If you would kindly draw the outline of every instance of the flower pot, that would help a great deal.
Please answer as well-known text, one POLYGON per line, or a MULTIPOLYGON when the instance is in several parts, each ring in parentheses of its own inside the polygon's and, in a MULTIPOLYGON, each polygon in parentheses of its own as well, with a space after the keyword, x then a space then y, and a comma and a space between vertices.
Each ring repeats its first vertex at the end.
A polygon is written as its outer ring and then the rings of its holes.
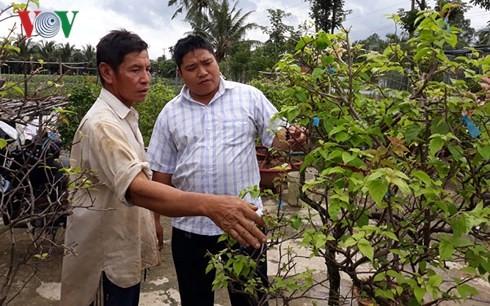
POLYGON ((285 177, 288 172, 298 170, 302 163, 302 161, 296 161, 292 163, 284 163, 274 167, 265 167, 265 165, 259 166, 260 178, 261 176, 260 185, 260 189, 271 189, 275 193, 279 192, 282 189, 278 188, 283 184, 286 183, 285 177), (282 184, 277 181, 282 180, 282 184))
POLYGON ((256 145, 256 153, 257 159, 259 162, 264 160, 265 159, 269 156, 271 157, 269 158, 280 158, 281 156, 278 152, 272 153, 269 151, 270 149, 264 146, 258 145, 256 145))

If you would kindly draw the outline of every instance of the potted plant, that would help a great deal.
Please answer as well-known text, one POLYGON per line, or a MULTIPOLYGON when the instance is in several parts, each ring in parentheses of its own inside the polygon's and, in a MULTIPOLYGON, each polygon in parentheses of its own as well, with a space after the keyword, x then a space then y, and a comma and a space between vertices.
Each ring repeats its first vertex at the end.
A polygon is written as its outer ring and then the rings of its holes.
POLYGON ((270 189, 274 192, 281 192, 286 174, 291 171, 297 171, 302 164, 302 160, 296 156, 286 152, 274 149, 268 149, 261 160, 258 157, 259 170, 261 179, 260 182, 260 187, 263 189, 270 189))

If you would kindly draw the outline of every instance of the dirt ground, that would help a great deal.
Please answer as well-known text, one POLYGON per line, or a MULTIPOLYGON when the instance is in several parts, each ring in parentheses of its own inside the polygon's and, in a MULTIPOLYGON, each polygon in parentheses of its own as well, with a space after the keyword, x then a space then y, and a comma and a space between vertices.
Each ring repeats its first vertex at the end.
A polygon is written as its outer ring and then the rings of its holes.
MULTIPOLYGON (((39 260, 37 265, 33 264, 26 265, 21 268, 12 289, 18 290, 22 289, 16 297, 7 305, 18 306, 46 306, 59 304, 59 299, 62 253, 61 249, 45 250, 50 255, 45 259, 39 260), (31 281, 25 282, 28 278, 31 281)), ((161 255, 162 264, 149 270, 145 281, 142 282, 142 292, 139 305, 145 306, 154 305, 175 306, 180 305, 176 278, 170 248, 170 238, 167 234, 161 255)), ((487 282, 481 281, 474 284, 481 293, 477 299, 457 304, 447 302, 441 305, 470 305, 477 306, 490 305, 490 287, 487 282)), ((0 275, 6 275, 9 249, 12 245, 10 238, 4 232, 0 237, 0 275)), ((25 249, 31 243, 26 229, 15 229, 14 233, 16 245, 16 249, 20 252, 16 255, 20 258, 25 249)), ((308 259, 307 253, 304 260, 297 266, 298 271, 307 267, 324 270, 324 262, 319 258, 308 259)), ((269 275, 274 275, 280 255, 276 250, 268 250, 269 275)), ((216 292, 215 305, 229 306, 230 304, 226 290, 221 289, 216 292)), ((165 233, 170 233, 170 219, 162 216, 161 220, 165 233)), ((275 211, 277 207, 277 201, 267 200, 264 204, 269 211, 275 211)), ((294 301, 291 306, 313 305, 313 301, 306 299, 294 301)), ((287 213, 297 213, 300 208, 290 206, 286 203, 283 207, 287 213)), ((326 296, 328 291, 324 288, 310 294, 316 296, 326 296)), ((62 243, 63 231, 61 228, 56 234, 55 241, 62 243)), ((342 288, 351 288, 351 284, 346 277, 342 280, 342 288)), ((283 305, 277 302, 272 302, 269 306, 283 305)), ((357 305, 356 301, 349 301, 348 305, 357 305)), ((298 250, 299 244, 294 246, 294 242, 291 246, 298 250)), ((323 275, 317 274, 315 278, 325 277, 323 275)), ((326 302, 321 302, 315 305, 326 305, 326 302)), ((0 234, 3 229, 3 224, 0 228, 0 234)), ((350 294, 345 290, 342 294, 350 294)), ((457 271, 450 271, 456 273, 457 271)))

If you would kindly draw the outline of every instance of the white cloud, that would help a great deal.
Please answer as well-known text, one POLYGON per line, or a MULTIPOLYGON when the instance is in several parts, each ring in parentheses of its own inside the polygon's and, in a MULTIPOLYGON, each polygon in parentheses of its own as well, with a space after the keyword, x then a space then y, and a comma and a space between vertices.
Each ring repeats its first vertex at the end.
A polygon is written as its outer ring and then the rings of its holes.
MULTIPOLYGON (((79 11, 75 21, 69 39, 65 38, 61 33, 54 37, 57 42, 62 43, 70 42, 80 48, 88 44, 95 46, 100 38, 113 29, 125 28, 138 34, 150 44, 149 53, 151 58, 155 58, 164 54, 169 55, 168 48, 174 45, 179 38, 183 37, 190 27, 187 23, 183 22, 183 14, 172 20, 171 17, 176 7, 167 7, 167 1, 157 0, 94 0, 75 1, 69 0, 40 0, 40 10, 55 11, 65 10, 70 11, 79 11)), ((344 8, 352 10, 352 14, 348 16, 344 25, 351 28, 351 40, 357 40, 365 38, 374 33, 378 33, 382 38, 385 34, 395 32, 394 23, 383 15, 394 13, 401 7, 409 9, 410 1, 376 0, 347 0, 344 8)), ((247 21, 257 23, 264 26, 269 26, 267 8, 280 9, 293 15, 283 21, 295 28, 309 19, 309 2, 302 0, 240 0, 236 8, 242 8, 242 13, 254 11, 247 21)), ((466 14, 471 19, 473 28, 479 29, 485 26, 490 14, 479 8, 474 8, 466 14)), ((17 17, 1 23, 0 37, 6 34, 7 30, 14 22, 18 23, 16 33, 20 32, 20 21, 17 17)), ((264 41, 268 38, 260 29, 248 33, 247 38, 264 41)), ((0 0, 0 9, 4 8, 12 0, 0 0)), ((0 19, 6 16, 0 14, 0 19)))

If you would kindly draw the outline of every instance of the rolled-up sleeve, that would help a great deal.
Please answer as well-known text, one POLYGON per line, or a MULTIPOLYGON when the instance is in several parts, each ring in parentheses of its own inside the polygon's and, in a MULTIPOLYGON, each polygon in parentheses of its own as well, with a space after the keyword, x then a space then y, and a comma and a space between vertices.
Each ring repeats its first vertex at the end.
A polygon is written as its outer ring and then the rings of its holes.
POLYGON ((126 199, 126 193, 130 185, 137 175, 143 171, 149 178, 151 174, 148 163, 140 159, 138 155, 130 145, 126 135, 122 129, 115 124, 110 122, 100 121, 95 123, 92 131, 96 131, 89 138, 89 145, 93 148, 98 148, 98 150, 90 150, 97 153, 90 158, 95 164, 90 166, 97 170, 97 178, 116 194, 117 198, 123 203, 131 207, 131 205, 126 199))

